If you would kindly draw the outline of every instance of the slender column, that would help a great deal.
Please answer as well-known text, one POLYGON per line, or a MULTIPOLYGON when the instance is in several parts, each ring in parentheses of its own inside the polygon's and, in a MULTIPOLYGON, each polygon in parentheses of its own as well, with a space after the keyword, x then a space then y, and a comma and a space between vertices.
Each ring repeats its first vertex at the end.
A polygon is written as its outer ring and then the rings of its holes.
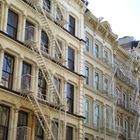
POLYGON ((18 117, 18 113, 19 109, 15 108, 14 111, 13 125, 13 132, 11 136, 13 138, 10 140, 16 140, 17 134, 17 129, 18 117))
POLYGON ((0 84, 2 84, 2 72, 3 66, 4 54, 4 50, 1 50, 0 53, 0 84))
POLYGON ((1 7, 0 13, 1 11, 0 17, 1 21, 0 26, 0 30, 3 30, 3 26, 4 22, 3 23, 4 18, 3 14, 4 16, 4 2, 1 2, 1 6, 0 9, 1 7))
POLYGON ((34 86, 35 91, 34 91, 37 97, 38 91, 38 74, 39 70, 38 66, 35 66, 35 83, 34 81, 35 87, 34 86))
POLYGON ((23 41, 24 43, 25 37, 25 33, 26 21, 26 15, 23 15, 22 19, 22 23, 21 36, 21 41, 23 41))
POLYGON ((17 39, 18 40, 22 41, 22 15, 20 13, 18 23, 20 26, 18 26, 17 39))
POLYGON ((8 16, 8 12, 9 6, 6 2, 5 5, 4 15, 3 22, 3 31, 6 32, 7 32, 7 26, 8 16))
POLYGON ((19 71, 18 62, 18 57, 16 57, 15 60, 14 70, 13 79, 14 83, 13 81, 13 90, 17 91, 15 90, 17 90, 18 78, 18 69, 19 71))
POLYGON ((21 80, 22 76, 22 68, 23 62, 23 58, 19 58, 19 69, 18 78, 18 82, 17 89, 20 90, 21 86, 21 82, 22 78, 21 80))
POLYGON ((38 34, 36 42, 37 40, 37 48, 40 49, 41 49, 41 26, 42 25, 38 26, 38 34))
MULTIPOLYGON (((36 87, 35 88, 36 84, 35 86, 36 82, 36 77, 35 79, 36 73, 35 66, 32 66, 31 81, 31 91, 35 92, 35 90, 34 90, 36 87)), ((35 93, 34 92, 34 94, 35 94, 35 93)))

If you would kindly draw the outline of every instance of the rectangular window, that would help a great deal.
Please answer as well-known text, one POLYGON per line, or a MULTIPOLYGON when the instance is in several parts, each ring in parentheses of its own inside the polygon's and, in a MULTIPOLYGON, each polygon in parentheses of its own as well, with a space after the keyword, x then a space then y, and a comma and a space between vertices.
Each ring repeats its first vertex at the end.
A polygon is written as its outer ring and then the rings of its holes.
POLYGON ((35 132, 35 140, 43 140, 44 138, 44 130, 43 130, 41 125, 39 121, 36 119, 35 132))
POLYGON ((109 121, 110 115, 110 107, 106 105, 104 113, 104 117, 106 118, 104 118, 106 123, 106 127, 110 128, 109 127, 109 122, 111 125, 110 119, 109 121))
POLYGON ((55 77, 54 78, 54 82, 57 90, 60 95, 61 93, 61 80, 59 78, 55 77))
POLYGON ((108 90, 109 86, 109 80, 105 78, 104 81, 104 89, 107 94, 109 90, 109 88, 108 90))
POLYGON ((58 127, 59 129, 58 124, 56 121, 52 121, 52 131, 56 140, 58 140, 58 127))
POLYGON ((86 41, 85 44, 85 49, 83 49, 87 52, 89 52, 89 38, 87 36, 85 40, 86 41))
POLYGON ((41 34, 41 50, 47 53, 49 52, 49 39, 47 33, 44 31, 42 31, 41 34))
POLYGON ((75 53, 74 49, 73 49, 70 47, 68 47, 68 68, 73 71, 74 71, 75 67, 75 61, 74 63, 75 57, 75 53))
POLYGON ((39 70, 38 77, 38 97, 42 99, 46 99, 46 95, 47 85, 46 81, 41 71, 42 70, 39 70))
POLYGON ((85 84, 88 85, 89 85, 89 69, 86 65, 85 67, 85 84))
POLYGON ((67 107, 68 112, 69 112, 73 113, 74 99, 74 86, 72 84, 68 83, 67 84, 67 91, 66 95, 67 99, 67 105, 68 109, 67 107))
POLYGON ((94 46, 94 53, 95 57, 99 58, 99 47, 96 43, 94 46))
POLYGON ((28 127, 27 128, 28 124, 28 113, 23 111, 19 111, 18 118, 17 133, 17 140, 23 140, 24 137, 25 139, 26 140, 28 139, 26 138, 30 137, 27 135, 29 135, 29 131, 30 131, 28 127))
POLYGON ((31 84, 31 67, 32 69, 31 65, 25 62, 23 62, 22 70, 22 74, 21 85, 22 89, 30 90, 31 84))
POLYGON ((25 34, 25 41, 30 40, 34 40, 35 39, 34 36, 35 35, 34 31, 35 33, 34 29, 34 25, 30 22, 28 20, 26 21, 25 34))
POLYGON ((86 101, 84 103, 84 117, 86 118, 85 123, 88 123, 89 121, 89 102, 86 98, 86 101))
POLYGON ((73 140, 73 128, 69 126, 67 126, 66 129, 66 140, 73 140))
POLYGON ((2 73, 2 82, 4 86, 10 89, 12 89, 13 78, 14 64, 14 58, 11 56, 7 54, 4 54, 3 70, 2 73))
POLYGON ((93 117, 94 120, 94 125, 97 126, 99 125, 99 105, 96 104, 94 107, 94 116, 93 114, 94 118, 93 117))
POLYGON ((75 18, 71 16, 69 16, 69 32, 73 35, 75 35, 75 18))
POLYGON ((10 109, 7 107, 0 105, 0 140, 7 140, 8 130, 9 125, 9 121, 10 109))
POLYGON ((18 15, 14 12, 10 10, 8 12, 8 17, 7 28, 7 32, 9 36, 15 39, 17 38, 17 34, 18 22, 18 15))
POLYGON ((104 51, 104 61, 107 65, 109 61, 109 55, 107 51, 105 49, 104 51))
POLYGON ((94 82, 96 91, 97 90, 99 90, 99 74, 97 73, 95 73, 94 82))

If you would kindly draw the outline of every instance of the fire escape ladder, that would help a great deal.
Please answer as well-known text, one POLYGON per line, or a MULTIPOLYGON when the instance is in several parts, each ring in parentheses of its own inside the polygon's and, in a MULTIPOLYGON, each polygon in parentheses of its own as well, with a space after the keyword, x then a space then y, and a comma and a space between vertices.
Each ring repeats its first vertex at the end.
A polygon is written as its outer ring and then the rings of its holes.
POLYGON ((54 76, 53 74, 46 64, 44 59, 40 50, 34 46, 32 46, 32 49, 36 57, 37 61, 37 63, 47 83, 50 90, 49 96, 50 95, 52 99, 52 104, 53 102, 54 106, 58 105, 56 106, 60 105, 60 106, 62 105, 63 107, 64 104, 62 100, 58 91, 54 82, 54 76))
POLYGON ((57 23, 62 26, 65 24, 66 24, 65 15, 64 17, 64 12, 63 12, 61 7, 58 1, 59 0, 54 0, 54 4, 56 9, 56 14, 57 12, 56 19, 57 23))
POLYGON ((46 137, 52 140, 55 140, 55 138, 52 132, 48 119, 44 116, 43 111, 42 111, 38 102, 34 94, 30 93, 31 94, 27 94, 29 95, 27 96, 34 110, 36 116, 41 125, 43 130, 44 130, 46 137))
POLYGON ((35 8, 37 13, 40 18, 40 20, 42 24, 44 30, 46 30, 48 35, 51 42, 52 47, 54 48, 55 52, 54 56, 53 56, 58 63, 61 63, 65 61, 64 58, 63 54, 62 49, 59 44, 54 34, 53 33, 53 32, 50 26, 49 20, 46 14, 46 10, 41 7, 41 5, 37 4, 39 5, 34 5, 35 8))

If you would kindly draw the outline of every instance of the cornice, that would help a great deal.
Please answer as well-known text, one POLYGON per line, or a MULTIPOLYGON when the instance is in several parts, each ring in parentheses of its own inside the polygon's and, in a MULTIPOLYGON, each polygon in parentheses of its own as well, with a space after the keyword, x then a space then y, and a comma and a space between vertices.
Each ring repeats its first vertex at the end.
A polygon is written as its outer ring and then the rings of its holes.
POLYGON ((90 11, 87 11, 85 14, 86 17, 87 15, 88 22, 93 25, 94 29, 100 33, 104 38, 113 43, 117 40, 118 36, 111 31, 111 29, 107 29, 104 25, 105 23, 99 21, 99 19, 94 16, 90 11))

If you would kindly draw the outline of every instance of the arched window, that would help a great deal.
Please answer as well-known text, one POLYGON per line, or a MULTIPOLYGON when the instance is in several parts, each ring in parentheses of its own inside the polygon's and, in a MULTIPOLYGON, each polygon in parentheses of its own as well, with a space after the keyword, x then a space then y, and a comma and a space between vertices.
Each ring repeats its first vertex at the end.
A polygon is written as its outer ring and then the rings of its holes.
POLYGON ((46 32, 42 31, 41 36, 41 50, 43 50, 43 51, 48 53, 49 51, 49 40, 48 36, 46 32))

